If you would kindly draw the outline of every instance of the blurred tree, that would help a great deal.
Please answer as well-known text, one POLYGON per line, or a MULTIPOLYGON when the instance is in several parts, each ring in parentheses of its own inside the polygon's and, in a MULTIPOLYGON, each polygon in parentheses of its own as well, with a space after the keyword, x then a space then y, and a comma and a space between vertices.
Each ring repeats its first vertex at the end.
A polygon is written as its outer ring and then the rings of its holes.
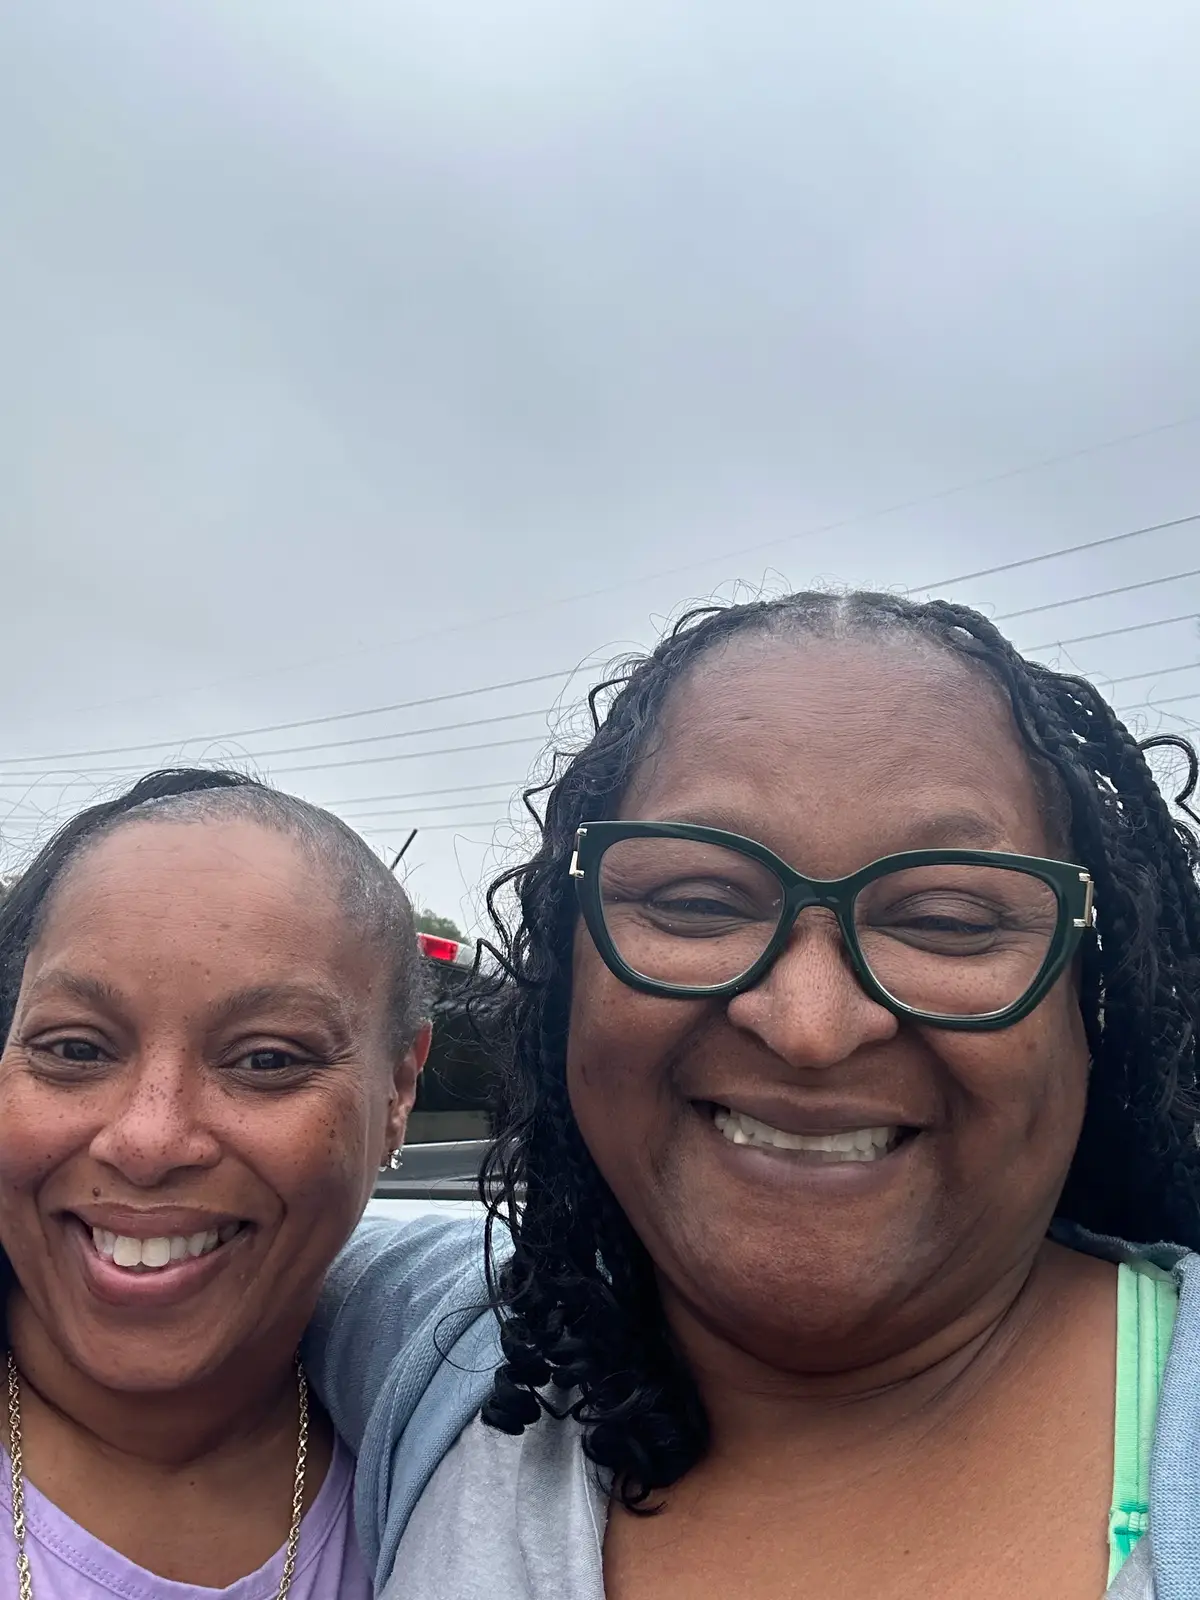
POLYGON ((454 940, 460 943, 465 942, 463 933, 454 921, 425 908, 418 911, 415 920, 417 930, 437 937, 454 940))

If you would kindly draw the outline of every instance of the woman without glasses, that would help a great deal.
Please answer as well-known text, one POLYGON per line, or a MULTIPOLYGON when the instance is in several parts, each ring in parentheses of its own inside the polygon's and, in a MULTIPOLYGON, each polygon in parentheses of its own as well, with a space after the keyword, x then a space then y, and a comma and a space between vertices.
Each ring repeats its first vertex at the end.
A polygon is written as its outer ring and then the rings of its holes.
POLYGON ((26 1600, 276 1600, 367 1600, 371 1587, 350 1516, 352 1461, 308 1393, 295 1353, 330 1262, 362 1214, 380 1165, 400 1142, 428 1041, 411 910, 402 891, 361 839, 327 813, 229 773, 154 774, 117 801, 80 814, 42 853, 0 907, 0 1234, 7 1306, 7 1420, 0 1488, 0 1593, 26 1600))
POLYGON ((1026 661, 976 612, 881 595, 806 595, 690 616, 621 679, 591 741, 548 790, 541 849, 510 876, 521 919, 504 946, 513 1055, 510 1111, 491 1163, 498 1212, 515 1218, 513 1257, 493 1264, 503 1350, 494 1383, 464 1381, 456 1400, 417 1398, 382 1318, 365 1346, 345 1321, 383 1303, 393 1265, 384 1234, 363 1235, 334 1270, 316 1367, 371 1476, 362 1531, 388 1600, 627 1600, 815 1596, 1195 1600, 1200 1594, 1200 1153, 1196 1143, 1200 930, 1196 839, 1166 806, 1135 742, 1092 686, 1026 661))

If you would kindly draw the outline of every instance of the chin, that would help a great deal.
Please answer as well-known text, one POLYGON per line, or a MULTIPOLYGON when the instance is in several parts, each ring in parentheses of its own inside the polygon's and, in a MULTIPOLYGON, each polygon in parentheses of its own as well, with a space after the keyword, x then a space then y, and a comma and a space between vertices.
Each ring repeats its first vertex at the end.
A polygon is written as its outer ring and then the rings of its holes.
POLYGON ((96 1385, 115 1392, 133 1395, 170 1394, 210 1381, 238 1357, 239 1346, 213 1342, 212 1329, 204 1329, 202 1335, 190 1337, 185 1331, 165 1335, 162 1330, 148 1330, 140 1337, 127 1329, 122 1337, 102 1336, 78 1340, 64 1340, 63 1352, 69 1363, 96 1385))

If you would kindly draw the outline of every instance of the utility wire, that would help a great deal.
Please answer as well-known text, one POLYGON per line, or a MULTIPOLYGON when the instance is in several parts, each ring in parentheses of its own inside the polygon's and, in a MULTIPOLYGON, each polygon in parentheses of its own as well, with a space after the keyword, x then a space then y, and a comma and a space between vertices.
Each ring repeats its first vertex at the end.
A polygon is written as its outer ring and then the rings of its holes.
POLYGON ((356 804, 377 805, 443 795, 454 795, 480 792, 484 790, 505 789, 514 795, 526 780, 522 778, 507 784, 500 782, 460 786, 444 786, 439 788, 380 796, 362 797, 351 797, 343 801, 325 801, 315 802, 330 810, 341 811, 342 807, 356 804))
POLYGON ((919 586, 911 592, 922 593, 1026 568, 1057 559, 1133 540, 1149 534, 1174 528, 1200 521, 1200 513, 1189 515, 1047 552, 1034 556, 1019 559, 995 566, 941 579, 933 583, 919 586))
POLYGON ((411 816, 419 827, 424 825, 420 820, 422 816, 463 810, 495 808, 509 804, 514 797, 511 793, 477 801, 466 801, 456 800, 419 808, 415 814, 407 810, 392 809, 355 813, 339 809, 338 814, 344 820, 355 824, 364 821, 387 820, 411 816))
MULTIPOLYGON (((420 826, 419 831, 420 835, 435 832, 488 827, 495 828, 504 824, 498 819, 492 822, 481 820, 461 819, 453 822, 437 823, 427 826, 420 826)), ((380 825, 365 829, 357 830, 366 836, 383 837, 393 834, 397 830, 380 825)))
MULTIPOLYGON (((579 666, 533 676, 379 706, 210 735, 145 742, 139 744, 29 757, 0 757, 0 767, 29 766, 43 762, 82 760, 111 755, 134 754, 159 749, 177 750, 190 743, 217 744, 308 727, 323 726, 354 719, 382 715, 508 689, 570 678, 579 666)), ((1155 533, 1200 521, 1200 512, 1027 557, 913 587, 909 593, 919 593, 1042 564, 1048 561, 1133 540, 1155 533)), ((314 745, 307 749, 327 747, 314 745)), ((1030 613, 1009 613, 1013 616, 1030 613)))
POLYGON ((1083 635, 1049 641, 1024 648, 1022 654, 1031 655, 1054 649, 1136 633, 1185 622, 1200 622, 1200 608, 1196 611, 1162 619, 1124 626, 1083 635))
MULTIPOLYGON (((393 649, 444 639, 449 635, 476 630, 498 623, 542 616, 548 611, 728 561, 737 561, 750 554, 812 538, 921 507, 1131 443, 1188 427, 1200 419, 1200 413, 1190 413, 1171 421, 1099 441, 930 492, 726 552, 698 558, 670 569, 633 575, 592 590, 545 599, 531 605, 439 627, 391 641, 386 648, 393 649)), ((262 678, 378 653, 382 647, 366 646, 332 655, 291 662, 250 676, 262 678)), ((197 687, 209 689, 247 681, 244 675, 197 687)), ((110 704, 88 710, 109 709, 110 704)), ((159 696, 141 696, 140 700, 159 696)))
MULTIPOLYGON (((274 776, 287 776, 307 772, 319 772, 342 769, 349 767, 432 758, 493 749, 546 743, 544 736, 527 736, 437 749, 433 750, 409 751, 382 756, 344 759, 332 762, 310 764, 274 770, 274 776)), ((46 774, 21 774, 16 778, 0 779, 0 788, 27 788, 44 777, 60 777, 58 773, 51 772, 46 774)), ((97 787, 93 779, 88 777, 64 777, 58 787, 97 787)), ((119 772, 127 772, 131 769, 113 769, 119 772)))
MULTIPOLYGON (((499 724, 536 716, 549 716, 554 708, 546 707, 531 710, 414 729, 405 729, 385 734, 264 751, 240 752, 232 759, 267 764, 278 757, 329 750, 336 750, 364 744, 371 745, 389 741, 499 724)), ((95 775, 118 775, 134 770, 127 765, 116 767, 92 768, 95 775)), ((69 775, 77 769, 48 769, 47 776, 69 775)), ((13 777, 23 777, 29 775, 22 771, 8 774, 13 777)))
POLYGON ((156 749, 177 749, 193 743, 217 744, 277 732, 283 732, 428 706, 473 696, 567 678, 579 668, 568 668, 557 672, 548 673, 375 707, 206 736, 191 736, 181 739, 167 739, 134 745, 68 752, 36 757, 0 757, 0 765, 29 765, 34 763, 136 753, 156 749))
POLYGON ((1145 672, 1108 679, 1108 683, 1111 688, 1131 683, 1151 679, 1156 679, 1200 668, 1200 659, 1192 662, 1180 664, 1164 668, 1156 672, 1145 672))
POLYGON ((1064 608, 1068 606, 1104 598, 1114 597, 1200 576, 1200 568, 1105 590, 1005 613, 993 618, 993 622, 1002 622, 1064 608))
POLYGON ((1200 700, 1200 691, 1197 692, 1164 697, 1156 701, 1148 701, 1122 708, 1118 711, 1118 715, 1124 716, 1127 712, 1144 711, 1152 711, 1172 705, 1186 703, 1196 700, 1200 700))
MULTIPOLYGON (((992 619, 997 622, 1011 621, 1027 616, 1041 614, 1100 599, 1116 597, 1200 576, 1200 568, 1093 592, 1004 613, 992 619)), ((277 769, 278 775, 283 776, 306 772, 339 769, 351 766, 378 764, 393 760, 403 760, 471 752, 537 742, 534 737, 530 738, 488 742, 442 750, 412 752, 369 758, 360 758, 277 769)), ((128 767, 95 769, 91 775, 81 776, 79 768, 67 769, 48 768, 35 771, 18 770, 0 778, 0 788, 23 788, 47 778, 60 778, 64 780, 62 787, 95 787, 94 776, 118 776, 135 769, 128 767)), ((510 719, 506 718, 481 719, 476 723, 449 724, 440 729, 404 730, 392 735, 371 736, 363 740, 352 740, 300 747, 305 752, 371 742, 392 737, 407 737, 430 732, 444 731, 459 726, 468 726, 510 719)), ((299 753, 290 751, 264 752, 261 757, 243 756, 235 759, 271 761, 278 754, 299 753)), ((473 690, 457 691, 452 698, 464 698, 476 693, 488 692, 490 685, 473 690)), ((1012 563, 1006 571, 1023 564, 1035 564, 1049 556, 1028 557, 1022 562, 1012 563)), ((441 697, 433 697, 427 700, 399 703, 395 709, 411 705, 432 703, 441 697)), ((4 758, 4 764, 11 766, 18 762, 31 763, 34 758, 4 758)), ((338 720, 375 712, 337 713, 338 720)), ((540 677, 534 680, 514 680, 510 683, 493 687, 511 687, 520 682, 545 680, 540 677)), ((538 714, 538 712, 511 714, 513 717, 538 714)), ((1131 530, 1129 537, 1149 529, 1131 530)), ((286 726, 306 726, 305 721, 286 726)), ((1156 626, 1162 624, 1149 624, 1137 626, 1156 626)), ((550 674, 546 677, 556 677, 560 674, 550 674)), ((1100 637, 1104 635, 1094 635, 1082 637, 1100 637)), ((1126 630, 1110 630, 1114 633, 1126 630)))
MULTIPOLYGON (((429 751, 400 752, 376 757, 363 757, 274 769, 275 776, 290 776, 302 773, 339 770, 355 766, 375 765, 395 761, 429 758, 547 742, 540 734, 516 739, 484 742, 429 751)), ((136 769, 124 768, 97 769, 89 776, 78 776, 78 769, 51 769, 37 772, 21 771, 0 776, 0 789, 28 789, 46 779, 59 779, 61 788, 81 787, 96 788, 95 777, 118 777, 136 769)), ((1199 576, 1200 568, 1190 571, 1112 588, 1003 614, 993 620, 1001 622, 1099 599, 1113 597, 1199 576)), ((275 755, 289 752, 269 752, 260 757, 238 757, 242 760, 256 759, 269 764, 275 755)), ((306 748, 315 751, 339 746, 318 744, 306 748)), ((410 730, 413 735, 442 729, 410 730)), ((461 792, 450 787, 439 792, 461 792)), ((480 719, 480 723, 507 719, 480 719)), ((1166 620, 1182 621, 1188 618, 1180 617, 1166 620)), ((1171 667, 1162 671, 1183 670, 1171 667)), ((352 740, 345 743, 356 744, 361 741, 352 740)), ((538 714, 531 712, 513 716, 538 714)))

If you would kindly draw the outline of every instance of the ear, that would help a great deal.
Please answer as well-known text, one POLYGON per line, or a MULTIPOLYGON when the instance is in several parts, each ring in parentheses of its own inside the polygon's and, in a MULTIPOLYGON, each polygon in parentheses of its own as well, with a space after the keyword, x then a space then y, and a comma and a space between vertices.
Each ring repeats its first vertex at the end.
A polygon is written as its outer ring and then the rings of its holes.
POLYGON ((418 1081, 430 1051, 432 1032, 432 1024, 424 1022, 409 1045, 399 1054, 394 1062, 392 1088, 388 1113, 384 1159, 388 1153, 403 1146, 408 1116, 414 1104, 418 1081))

